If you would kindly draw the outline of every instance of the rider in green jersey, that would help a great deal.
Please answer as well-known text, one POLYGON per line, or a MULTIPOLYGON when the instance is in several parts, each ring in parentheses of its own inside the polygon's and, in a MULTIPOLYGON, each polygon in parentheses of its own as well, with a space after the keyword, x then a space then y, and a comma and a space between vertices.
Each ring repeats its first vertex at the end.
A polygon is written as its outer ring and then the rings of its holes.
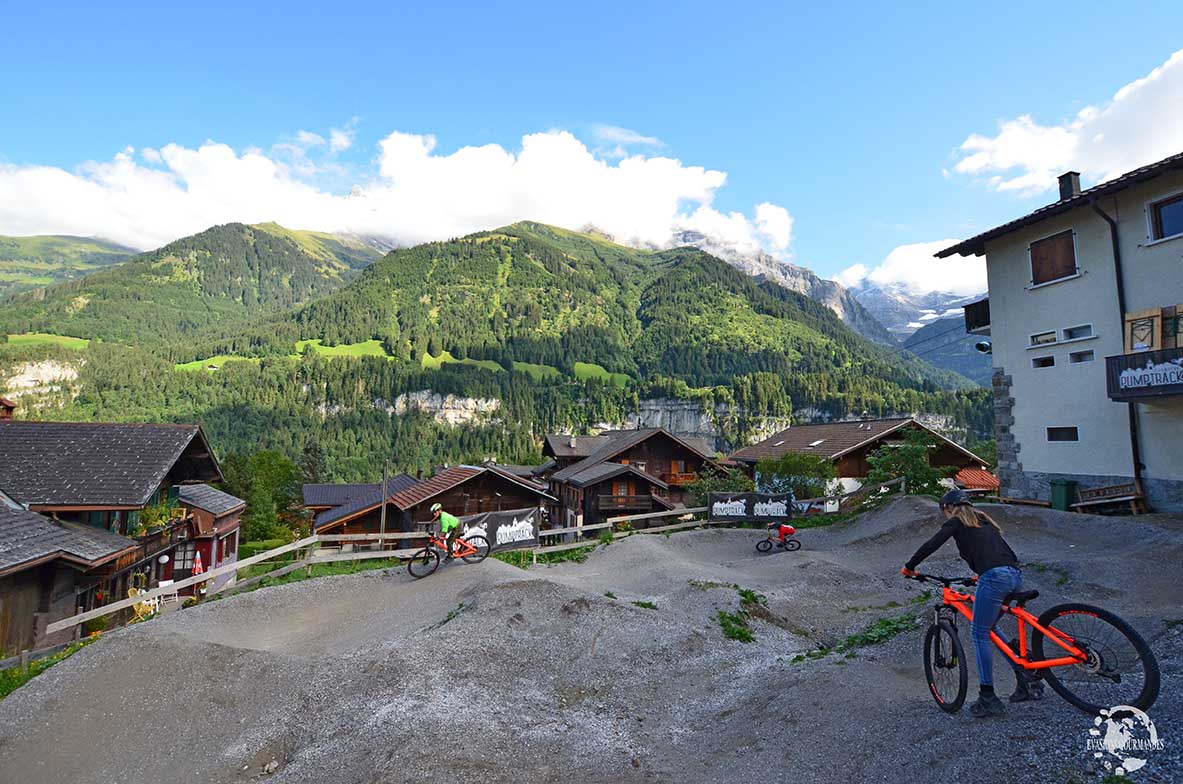
POLYGON ((455 516, 443 510, 441 504, 436 503, 431 506, 432 520, 440 522, 441 532, 447 535, 447 558, 451 559, 453 555, 455 542, 460 533, 460 520, 455 516))

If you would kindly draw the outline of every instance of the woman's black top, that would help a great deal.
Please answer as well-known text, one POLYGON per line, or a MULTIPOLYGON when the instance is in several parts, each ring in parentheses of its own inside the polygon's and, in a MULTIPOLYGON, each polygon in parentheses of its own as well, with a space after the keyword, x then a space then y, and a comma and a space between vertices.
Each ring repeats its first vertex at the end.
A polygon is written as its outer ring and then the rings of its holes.
POLYGON ((995 527, 985 522, 978 528, 966 527, 959 518, 954 517, 947 520, 937 532, 930 539, 920 546, 913 556, 905 565, 909 570, 913 570, 925 559, 933 553, 947 540, 951 537, 955 539, 960 555, 975 573, 979 575, 993 568, 1004 566, 1017 566, 1018 561, 1015 554, 995 527))

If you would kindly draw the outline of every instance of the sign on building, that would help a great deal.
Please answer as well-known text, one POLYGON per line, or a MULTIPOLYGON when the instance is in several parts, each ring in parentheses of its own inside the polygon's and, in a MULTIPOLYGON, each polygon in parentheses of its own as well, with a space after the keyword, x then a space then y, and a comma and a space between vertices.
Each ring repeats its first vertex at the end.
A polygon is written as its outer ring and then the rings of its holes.
POLYGON ((713 521, 721 521, 759 523, 772 523, 788 521, 792 515, 792 494, 768 494, 749 492, 751 493, 710 493, 708 497, 708 518, 713 521))
POLYGON ((491 550, 530 548, 538 545, 538 534, 541 511, 537 508, 489 512, 460 517, 462 535, 480 535, 485 537, 489 543, 491 550))

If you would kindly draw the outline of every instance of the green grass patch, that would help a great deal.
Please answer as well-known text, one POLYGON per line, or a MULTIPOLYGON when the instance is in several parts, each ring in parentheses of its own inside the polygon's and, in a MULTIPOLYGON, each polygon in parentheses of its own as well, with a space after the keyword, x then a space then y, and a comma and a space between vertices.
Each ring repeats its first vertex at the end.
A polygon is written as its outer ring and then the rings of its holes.
POLYGON ((99 639, 99 635, 92 635, 72 644, 60 651, 50 656, 31 662, 25 671, 21 671, 19 667, 15 667, 0 671, 0 700, 30 680, 56 664, 71 656, 79 650, 99 639))
POLYGON ((280 547, 289 542, 284 539, 270 539, 266 540, 251 541, 240 543, 239 547, 238 556, 240 560, 248 558, 262 552, 280 547))
POLYGON ((854 658, 857 649, 862 647, 881 644, 903 633, 916 629, 920 623, 918 617, 911 614, 881 618, 861 631, 847 637, 840 641, 832 648, 820 648, 793 656, 792 663, 797 663, 824 658, 832 653, 842 653, 846 659, 854 658))
POLYGON ((231 355, 217 355, 209 358, 183 363, 175 364, 175 370, 182 371, 192 371, 207 370, 211 372, 216 371, 229 362, 253 362, 257 363, 261 360, 256 357, 242 357, 231 355))
POLYGON ((617 599, 617 596, 611 591, 605 591, 603 594, 605 597, 613 600, 617 599))
POLYGON ((576 378, 580 381, 594 379, 612 383, 622 388, 628 385, 629 379, 628 375, 617 373, 611 373, 600 365, 591 363, 574 362, 574 370, 576 378))
POLYGON ((1029 568, 1034 570, 1042 575, 1054 575, 1056 585, 1061 586, 1068 584, 1070 579, 1069 574, 1066 570, 1046 564, 1038 562, 1029 562, 1022 564, 1022 568, 1029 568))
MULTIPOLYGON (((882 605, 852 606, 843 609, 842 612, 859 612, 875 610, 883 610, 896 609, 904 606, 904 603, 893 600, 882 605)), ((921 594, 908 600, 907 604, 912 605, 921 604, 931 599, 934 595, 933 590, 924 590, 921 594)))
POLYGON ((630 602, 635 606, 645 609, 653 610, 657 610, 657 605, 652 602, 641 600, 637 600, 630 602))
POLYGON ((440 369, 445 363, 452 363, 468 365, 483 368, 495 372, 503 372, 504 368, 496 362, 491 360, 479 360, 468 358, 459 361, 449 351, 443 351, 438 357, 434 357, 425 351, 421 358, 421 366, 425 369, 440 369))
POLYGON ((295 345, 295 355, 300 355, 307 346, 311 346, 317 354, 328 357, 350 357, 373 356, 389 358, 381 341, 373 339, 356 343, 331 346, 323 345, 321 339, 298 341, 295 345))
MULTIPOLYGON (((537 554, 537 564, 554 564, 567 562, 582 563, 587 560, 588 556, 600 545, 591 543, 587 546, 554 552, 537 554)), ((522 569, 528 569, 534 562, 531 550, 509 550, 491 553, 491 557, 522 569)))
POLYGON ((725 638, 734 640, 744 643, 751 643, 755 641, 755 636, 749 626, 746 613, 730 613, 720 610, 718 614, 718 619, 725 638))
POLYGON ((767 600, 765 596, 751 589, 737 588, 738 592, 741 598, 741 602, 745 608, 749 609, 758 606, 767 606, 767 600))
MULTIPOLYGON (((249 592, 262 587, 287 584, 321 577, 352 574, 379 569, 400 568, 404 562, 397 558, 353 561, 345 561, 313 565, 311 576, 306 569, 300 569, 277 578, 266 578, 255 586, 245 590, 249 592)), ((239 579, 245 579, 279 569, 283 564, 273 563, 255 565, 239 571, 239 579)))
POLYGON ((86 339, 47 333, 23 333, 8 335, 8 346, 22 346, 48 344, 57 345, 76 350, 86 349, 90 341, 86 339))
POLYGON ((539 382, 549 380, 560 380, 562 376, 561 372, 555 367, 548 365, 514 361, 512 364, 515 371, 525 373, 529 375, 533 381, 539 382))

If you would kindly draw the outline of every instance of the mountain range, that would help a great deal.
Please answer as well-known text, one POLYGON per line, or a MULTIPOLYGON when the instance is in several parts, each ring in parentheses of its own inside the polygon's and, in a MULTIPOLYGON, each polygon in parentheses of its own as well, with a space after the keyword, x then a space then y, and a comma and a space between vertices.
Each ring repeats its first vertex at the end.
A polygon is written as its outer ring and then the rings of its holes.
POLYGON ((42 287, 83 276, 100 269, 125 261, 139 252, 133 249, 100 239, 82 237, 49 235, 45 236, 19 237, 0 236, 0 300, 6 295, 25 290, 42 287))

